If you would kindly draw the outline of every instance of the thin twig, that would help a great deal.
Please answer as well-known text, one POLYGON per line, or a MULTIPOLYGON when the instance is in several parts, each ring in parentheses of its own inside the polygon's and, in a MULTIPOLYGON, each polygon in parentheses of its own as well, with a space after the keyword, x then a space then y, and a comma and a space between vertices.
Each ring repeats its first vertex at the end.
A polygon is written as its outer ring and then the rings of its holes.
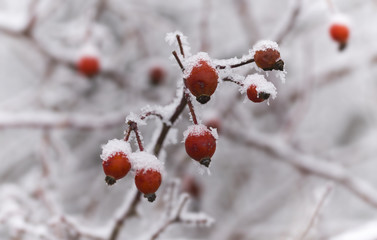
POLYGON ((326 190, 323 194, 315 209, 311 218, 305 230, 299 239, 300 240, 304 240, 306 236, 309 232, 312 227, 313 227, 314 223, 317 218, 320 211, 325 201, 332 190, 333 189, 332 185, 328 185, 326 188, 326 190))
MULTIPOLYGON (((229 65, 230 68, 236 68, 244 65, 249 64, 254 62, 254 59, 252 58, 250 59, 244 60, 240 62, 235 64, 229 65)), ((229 66, 221 65, 217 65, 216 68, 220 69, 224 69, 228 67, 229 66)))
POLYGON ((193 105, 191 101, 191 97, 189 93, 185 93, 185 95, 187 103, 188 106, 192 117, 193 123, 197 125, 198 123, 196 115, 194 109, 193 105))
POLYGON ((177 53, 175 52, 177 51, 173 51, 172 53, 174 56, 182 71, 183 73, 185 69, 180 59, 179 58, 177 53))
POLYGON ((224 78, 221 80, 234 83, 242 87, 244 86, 244 84, 238 81, 237 81, 230 77, 225 77, 227 78, 224 78))
POLYGON ((177 34, 176 37, 179 47, 181 55, 184 57, 185 57, 185 55, 183 47, 181 40, 180 35, 177 34))

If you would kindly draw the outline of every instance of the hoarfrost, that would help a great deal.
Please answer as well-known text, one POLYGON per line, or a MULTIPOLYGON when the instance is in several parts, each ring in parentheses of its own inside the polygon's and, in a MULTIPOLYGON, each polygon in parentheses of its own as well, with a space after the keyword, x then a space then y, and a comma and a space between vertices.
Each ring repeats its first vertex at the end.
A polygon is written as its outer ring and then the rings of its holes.
POLYGON ((127 122, 132 121, 136 123, 140 126, 141 125, 146 125, 146 121, 141 119, 140 117, 141 116, 132 112, 130 112, 130 114, 126 117, 126 121, 124 122, 129 123, 127 122))
POLYGON ((268 49, 272 49, 276 50, 280 52, 280 50, 278 44, 276 42, 269 40, 260 40, 262 41, 258 41, 253 47, 253 48, 250 53, 251 56, 254 56, 256 51, 262 51, 268 49))
POLYGON ((158 158, 154 155, 143 151, 141 152, 135 152, 130 155, 131 165, 133 169, 133 170, 137 171, 138 170, 146 170, 144 171, 151 170, 155 170, 159 172, 163 172, 163 163, 157 159, 158 158))
POLYGON ((263 75, 255 74, 247 76, 243 83, 245 85, 241 87, 240 90, 241 93, 245 93, 249 87, 249 86, 253 85, 256 86, 256 89, 259 95, 260 92, 268 93, 273 98, 271 99, 275 99, 277 94, 276 89, 276 88, 272 83, 267 81, 263 75))
POLYGON ((188 58, 184 58, 183 62, 185 69, 183 76, 185 78, 187 78, 191 73, 194 67, 199 66, 201 65, 200 61, 204 61, 208 63, 207 64, 215 69, 216 69, 216 66, 209 56, 208 53, 204 52, 200 52, 188 58))
MULTIPOLYGON (((209 131, 207 127, 205 125, 201 124, 195 124, 190 126, 189 126, 187 130, 183 132, 184 137, 183 142, 185 141, 189 134, 193 135, 194 136, 201 136, 205 134, 205 133, 209 131)), ((213 134, 212 131, 211 133, 213 134)), ((217 136, 217 131, 216 134, 217 136)), ((215 135, 214 137, 216 138, 215 135)))
POLYGON ((103 161, 107 161, 107 160, 118 152, 121 152, 127 155, 129 155, 131 152, 132 151, 129 143, 123 140, 115 139, 111 140, 109 140, 107 144, 103 145, 102 146, 102 153, 100 156, 103 161))
POLYGON ((165 40, 171 47, 174 43, 176 47, 177 45, 178 47, 178 43, 176 37, 178 35, 179 35, 181 40, 184 52, 186 57, 191 56, 191 52, 190 54, 191 49, 188 42, 187 37, 183 33, 179 31, 174 31, 176 32, 171 32, 166 34, 165 40))

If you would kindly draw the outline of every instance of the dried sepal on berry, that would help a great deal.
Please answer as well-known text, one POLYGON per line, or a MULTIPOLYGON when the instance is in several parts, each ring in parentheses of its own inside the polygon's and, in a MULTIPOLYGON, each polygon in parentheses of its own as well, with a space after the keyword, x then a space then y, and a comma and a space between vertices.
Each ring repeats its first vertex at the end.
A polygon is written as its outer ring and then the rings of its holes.
POLYGON ((195 96, 197 101, 203 104, 207 103, 210 99, 211 95, 215 92, 218 84, 218 74, 216 69, 212 62, 207 53, 202 52, 193 56, 184 62, 185 66, 184 78, 186 79, 186 85, 190 92, 195 96))
POLYGON ((280 50, 277 43, 272 41, 266 40, 265 40, 257 42, 253 47, 252 54, 254 56, 254 60, 257 66, 265 71, 269 71, 276 70, 283 71, 284 69, 284 63, 282 59, 280 57, 280 50))
POLYGON ((131 168, 131 164, 129 158, 131 152, 131 148, 128 142, 126 142, 123 140, 114 139, 108 141, 108 143, 102 146, 102 153, 100 156, 103 161, 102 162, 103 169, 106 176, 105 180, 108 185, 112 185, 118 180, 122 178, 127 175, 127 174, 131 168))
POLYGON ((209 130, 205 125, 192 125, 184 132, 184 136, 185 148, 188 155, 193 159, 197 161, 208 168, 211 161, 211 158, 214 154, 216 149, 217 131, 214 129, 209 130))
POLYGON ((246 77, 240 90, 241 94, 246 92, 249 99, 254 102, 258 103, 268 99, 271 97, 272 99, 276 98, 277 93, 275 87, 272 83, 267 81, 263 75, 255 74, 246 77))
POLYGON ((135 184, 138 190, 144 194, 144 197, 148 199, 148 201, 152 202, 155 200, 156 196, 155 192, 157 191, 161 184, 162 179, 163 163, 157 159, 157 157, 152 154, 143 151, 141 152, 132 153, 130 157, 132 162, 133 169, 135 172, 135 184))

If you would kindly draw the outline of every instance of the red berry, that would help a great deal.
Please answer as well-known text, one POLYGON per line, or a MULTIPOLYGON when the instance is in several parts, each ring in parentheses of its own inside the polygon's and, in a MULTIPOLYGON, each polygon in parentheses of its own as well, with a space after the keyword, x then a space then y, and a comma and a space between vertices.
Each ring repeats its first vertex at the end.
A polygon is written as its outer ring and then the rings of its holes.
POLYGON ((193 130, 195 131, 190 131, 187 136, 185 142, 185 148, 188 155, 193 159, 199 162, 203 165, 207 167, 209 166, 212 157, 215 152, 216 148, 216 139, 212 134, 210 130, 208 130, 205 126, 203 127, 197 125, 193 127, 199 128, 193 130))
POLYGON ((211 66, 204 60, 200 60, 196 66, 195 65, 186 80, 186 85, 190 92, 195 96, 197 101, 203 104, 207 103, 210 99, 210 97, 215 91, 217 87, 218 81, 218 75, 216 69, 211 66))
POLYGON ((269 98, 270 94, 263 92, 257 92, 256 87, 255 85, 250 85, 247 90, 247 95, 250 100, 256 103, 262 102, 267 99, 269 98))
POLYGON ((346 47, 349 36, 349 31, 350 33, 348 26, 340 23, 335 23, 331 25, 330 30, 330 34, 333 40, 339 43, 339 50, 343 50, 346 47))
POLYGON ((282 71, 284 66, 284 62, 280 59, 280 53, 276 49, 270 48, 268 48, 264 50, 258 50, 255 52, 254 59, 255 62, 258 67, 261 68, 266 71, 276 70, 280 70, 282 71))
POLYGON ((330 34, 333 40, 334 40, 340 43, 346 43, 348 39, 349 35, 349 29, 346 25, 335 23, 336 24, 332 24, 330 28, 330 34))
POLYGON ((127 155, 122 152, 118 152, 102 162, 103 169, 106 175, 105 181, 106 181, 108 185, 112 185, 113 184, 119 179, 123 178, 129 171, 131 167, 131 165, 127 155))
POLYGON ((136 186, 140 192, 142 192, 147 199, 151 202, 153 202, 154 201, 156 197, 155 193, 158 189, 160 185, 162 180, 160 172, 154 169, 150 169, 146 170, 145 169, 141 169, 136 171, 135 182, 136 186))
POLYGON ((158 66, 153 66, 149 71, 149 81, 151 85, 156 86, 163 84, 165 80, 166 74, 165 70, 162 67, 158 66))
POLYGON ((94 56, 84 56, 82 57, 81 57, 77 64, 77 67, 80 73, 81 73, 88 77, 91 77, 98 73, 100 69, 100 64, 98 58, 94 56))

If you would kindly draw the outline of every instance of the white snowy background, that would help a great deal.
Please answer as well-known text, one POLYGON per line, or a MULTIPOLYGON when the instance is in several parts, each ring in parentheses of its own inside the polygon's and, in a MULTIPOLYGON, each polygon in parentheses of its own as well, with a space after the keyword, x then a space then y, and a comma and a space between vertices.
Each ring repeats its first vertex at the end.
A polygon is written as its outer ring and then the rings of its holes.
MULTIPOLYGON (((110 239, 115 226, 120 225, 118 239, 158 239, 301 240, 377 240, 377 0, 335 0, 331 2, 324 0, 157 0, 0 0, 0 239, 24 240, 45 239, 110 239), (129 206, 136 193, 132 173, 111 187, 105 185, 100 156, 101 145, 114 138, 121 139, 126 128, 125 119, 130 112, 139 113, 146 105, 166 105, 172 102, 176 94, 177 82, 182 80, 181 69, 171 57, 173 48, 164 41, 166 34, 178 30, 187 35, 193 55, 202 50, 217 60, 246 56, 258 40, 267 39, 278 42, 287 73, 285 85, 271 73, 265 77, 277 87, 277 98, 257 104, 244 100, 245 94, 240 94, 237 85, 227 82, 221 83, 208 104, 201 106, 195 103, 200 121, 216 117, 221 123, 216 152, 212 159, 210 174, 204 172, 185 153, 182 134, 191 123, 187 108, 170 132, 159 158, 165 163, 164 179, 154 204, 142 199, 133 207, 129 206), (350 39, 347 48, 341 53, 329 35, 329 23, 334 9, 348 16, 351 21, 350 39), (100 75, 88 79, 76 71, 75 63, 88 48, 96 49, 102 67, 100 75), (167 72, 166 82, 159 86, 149 85, 148 70, 156 64, 167 72)), ((162 124, 157 120, 149 120, 139 129, 149 150, 162 124)), ((248 65, 237 70, 237 74, 245 76, 257 71, 248 65)))

